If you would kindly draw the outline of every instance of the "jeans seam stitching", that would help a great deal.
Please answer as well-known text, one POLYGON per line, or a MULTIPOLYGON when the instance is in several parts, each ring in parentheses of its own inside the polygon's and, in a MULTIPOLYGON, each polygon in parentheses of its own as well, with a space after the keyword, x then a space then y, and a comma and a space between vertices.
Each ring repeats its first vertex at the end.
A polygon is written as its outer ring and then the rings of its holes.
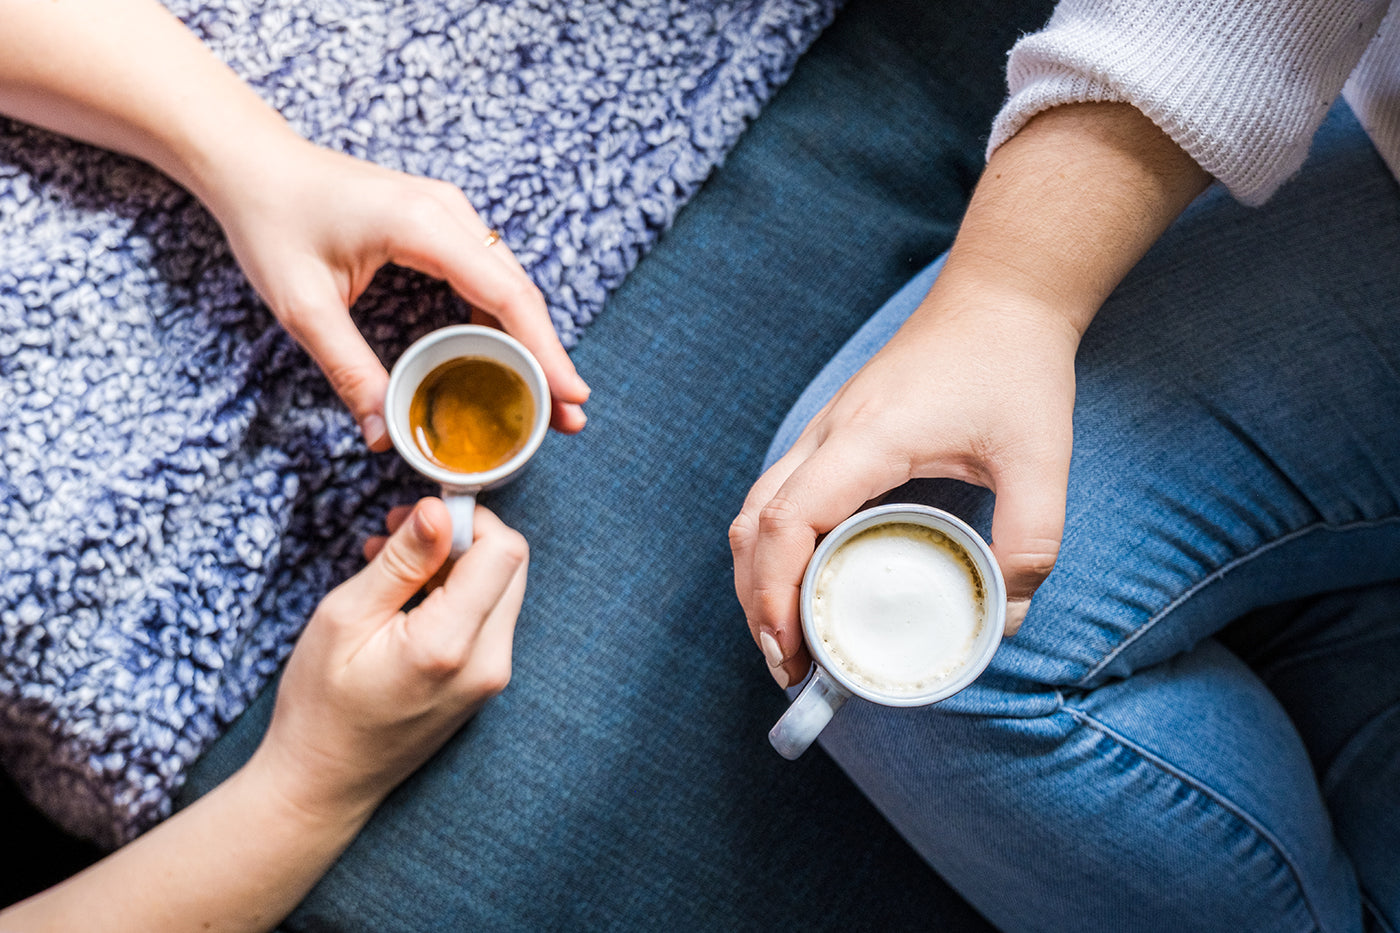
POLYGON ((1269 844, 1289 871, 1316 930, 1324 930, 1323 926, 1302 881, 1302 875, 1297 866, 1277 837, 1241 807, 1222 794, 1208 787, 1202 782, 1114 730, 1082 709, 1062 704, 1063 710, 1086 726, 1106 736, 1179 781, 1193 788, 1241 821, 1269 844))
POLYGON ((1341 532, 1400 523, 1400 516, 1393 516, 1381 519, 1371 519, 1338 524, 1319 522, 1308 525, 1268 542, 1226 563, 1192 585, 1155 614, 1128 636, 1079 679, 1075 686, 1081 689, 1087 689, 1091 680, 1110 664, 1124 651, 1180 606, 1207 586, 1247 563, 1272 550, 1307 534, 1317 531, 1341 532))

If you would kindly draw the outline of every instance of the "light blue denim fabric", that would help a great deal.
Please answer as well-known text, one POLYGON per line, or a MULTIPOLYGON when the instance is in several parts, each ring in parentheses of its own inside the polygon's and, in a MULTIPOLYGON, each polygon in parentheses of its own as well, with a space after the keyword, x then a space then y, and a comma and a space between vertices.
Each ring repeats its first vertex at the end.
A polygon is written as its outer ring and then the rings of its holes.
MULTIPOLYGON (((1400 921, 1400 584, 1400 515, 1400 191, 1349 112, 1340 104, 1320 133, 1307 169, 1262 210, 1244 209, 1215 188, 1194 204, 1112 296, 1084 338, 1077 362, 1075 437, 1063 550, 1018 635, 1004 643, 985 675, 967 691, 932 708, 893 711, 854 700, 824 733, 821 744, 934 868, 994 923, 1006 931, 1394 931, 1400 921)), ((789 414, 767 458, 774 461, 836 388, 895 333, 939 271, 937 261, 887 303, 828 365, 789 414)), ((950 480, 914 481, 890 497, 939 504, 989 531, 991 494, 950 480)))

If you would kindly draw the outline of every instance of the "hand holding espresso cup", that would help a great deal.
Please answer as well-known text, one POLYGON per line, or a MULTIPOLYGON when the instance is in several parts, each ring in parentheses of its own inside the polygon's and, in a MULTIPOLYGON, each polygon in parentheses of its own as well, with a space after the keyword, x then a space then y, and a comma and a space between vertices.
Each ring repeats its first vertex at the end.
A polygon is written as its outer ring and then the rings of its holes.
POLYGON ((389 436, 396 450, 416 471, 439 484, 452 521, 452 557, 460 556, 471 544, 477 493, 506 484, 521 472, 542 441, 550 424, 550 391, 540 364, 522 344, 503 332, 479 325, 457 325, 436 330, 415 342, 398 360, 391 374, 384 405, 389 436))
POLYGON ((886 504, 856 514, 829 533, 816 550, 802 581, 800 607, 803 635, 815 665, 805 687, 770 732, 770 743, 786 758, 800 756, 852 695, 889 707, 923 706, 943 700, 971 684, 985 669, 1001 641, 1005 618, 1005 585, 989 547, 974 530, 949 513, 922 505, 886 504))
POLYGON ((550 389, 549 421, 563 433, 576 433, 587 421, 581 406, 590 393, 559 341, 543 297, 500 236, 479 217, 460 188, 448 182, 409 175, 320 147, 296 136, 271 110, 265 111, 270 127, 256 139, 236 138, 226 147, 205 147, 222 155, 207 175, 183 179, 216 216, 244 273, 287 331, 312 356, 356 420, 370 449, 383 450, 389 445, 382 405, 387 378, 384 367, 348 313, 381 267, 392 262, 444 281, 472 308, 472 322, 498 325, 526 346, 540 362, 550 389))
POLYGON ((314 814, 366 816, 388 792, 410 774, 489 699, 502 691, 510 678, 514 628, 526 586, 529 550, 524 538, 483 508, 476 528, 477 544, 463 560, 448 563, 448 516, 442 504, 430 498, 404 509, 389 522, 390 537, 373 540, 368 566, 324 597, 297 643, 281 681, 271 725, 255 757, 275 779, 274 789, 314 814), (431 591, 418 605, 405 611, 404 604, 427 584, 431 591))

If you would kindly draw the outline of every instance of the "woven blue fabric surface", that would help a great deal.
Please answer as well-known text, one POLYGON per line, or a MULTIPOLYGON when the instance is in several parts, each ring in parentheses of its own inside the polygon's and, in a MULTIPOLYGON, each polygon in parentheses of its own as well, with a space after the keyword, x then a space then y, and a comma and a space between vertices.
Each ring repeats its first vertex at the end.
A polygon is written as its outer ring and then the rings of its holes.
MULTIPOLYGON (((165 815, 188 767, 273 675, 320 596, 358 567, 360 542, 380 527, 385 509, 426 488, 393 457, 366 453, 353 423, 307 356, 281 331, 239 272, 216 224, 192 198, 144 165, 0 120, 0 759, 32 799, 69 830, 110 846, 129 839, 165 815)), ((560 335, 569 346, 834 15, 837 0, 502 0, 460 3, 341 0, 179 0, 170 7, 305 135, 332 148, 460 185, 488 224, 499 228, 549 301, 560 335)), ((356 320, 382 358, 390 361, 416 336, 466 315, 442 285, 389 269, 356 307, 356 320)))

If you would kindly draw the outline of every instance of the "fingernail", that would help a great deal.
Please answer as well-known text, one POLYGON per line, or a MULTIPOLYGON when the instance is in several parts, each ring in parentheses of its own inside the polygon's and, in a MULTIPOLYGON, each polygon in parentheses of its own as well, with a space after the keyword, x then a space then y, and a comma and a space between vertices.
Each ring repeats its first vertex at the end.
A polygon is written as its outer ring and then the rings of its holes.
POLYGON ((432 543, 436 537, 436 529, 425 513, 422 507, 415 509, 412 522, 415 535, 424 543, 432 543))
POLYGON ((360 426, 363 436, 367 444, 372 447, 383 439, 386 433, 386 425, 383 417, 377 414, 370 414, 364 418, 360 426))
POLYGON ((788 675, 783 666, 784 661, 781 649, 772 633, 768 631, 761 631, 759 637, 759 643, 763 654, 767 662, 770 674, 781 689, 786 689, 790 682, 788 675))
POLYGON ((1016 634, 1028 613, 1031 602, 1029 598, 1019 599, 1008 599, 1005 619, 1004 636, 1010 637, 1016 634))
POLYGON ((767 631, 762 631, 759 637, 760 647, 770 668, 780 669, 783 663, 783 658, 781 650, 773 634, 767 631))

